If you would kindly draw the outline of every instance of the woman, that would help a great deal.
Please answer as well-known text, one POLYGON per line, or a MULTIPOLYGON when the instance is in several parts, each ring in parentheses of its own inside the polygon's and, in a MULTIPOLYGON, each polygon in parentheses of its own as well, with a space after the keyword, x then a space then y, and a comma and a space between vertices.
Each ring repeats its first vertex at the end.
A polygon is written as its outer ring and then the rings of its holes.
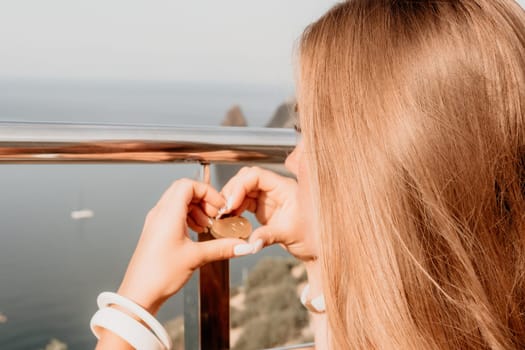
MULTIPOLYGON (((525 348, 525 15, 520 5, 510 0, 353 0, 339 4, 305 30, 299 47, 298 107, 303 137, 285 164, 297 177, 297 182, 256 168, 243 169, 219 193, 207 185, 182 179, 174 183, 147 216, 145 228, 118 292, 155 313, 164 301, 180 289, 195 269, 206 262, 256 252, 260 247, 281 242, 291 254, 307 263, 311 297, 325 293, 327 331, 316 334, 317 348, 346 349, 511 349, 525 348), (262 226, 251 235, 248 244, 240 240, 224 239, 203 243, 192 243, 186 236, 186 220, 191 227, 201 231, 223 206, 237 214, 246 209, 255 212, 262 226)), ((99 342, 99 349, 110 348, 119 339, 107 331, 99 342)))

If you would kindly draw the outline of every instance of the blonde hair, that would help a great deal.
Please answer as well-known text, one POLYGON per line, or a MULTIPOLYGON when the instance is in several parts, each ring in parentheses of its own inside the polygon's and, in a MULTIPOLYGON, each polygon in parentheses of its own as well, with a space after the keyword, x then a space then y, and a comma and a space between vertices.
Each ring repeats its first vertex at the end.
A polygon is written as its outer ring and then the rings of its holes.
POLYGON ((525 14, 518 4, 509 0, 354 0, 339 4, 305 30, 300 42, 298 102, 313 195, 318 204, 317 218, 322 244, 321 259, 332 349, 513 349, 525 346, 525 14))

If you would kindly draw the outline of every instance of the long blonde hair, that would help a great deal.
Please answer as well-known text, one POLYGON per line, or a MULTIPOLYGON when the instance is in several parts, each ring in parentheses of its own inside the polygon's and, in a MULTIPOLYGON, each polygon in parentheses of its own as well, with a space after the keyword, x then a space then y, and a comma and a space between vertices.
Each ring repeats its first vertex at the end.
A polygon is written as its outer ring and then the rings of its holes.
POLYGON ((353 0, 339 4, 305 30, 300 42, 298 102, 314 196, 319 208, 317 215, 322 244, 321 259, 332 349, 512 349, 525 346, 525 14, 518 4, 510 0, 353 0))

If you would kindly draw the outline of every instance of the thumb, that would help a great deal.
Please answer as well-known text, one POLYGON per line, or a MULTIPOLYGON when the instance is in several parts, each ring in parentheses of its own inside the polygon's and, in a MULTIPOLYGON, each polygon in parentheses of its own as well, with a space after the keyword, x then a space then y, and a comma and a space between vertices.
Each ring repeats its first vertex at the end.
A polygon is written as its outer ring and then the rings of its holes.
POLYGON ((197 243, 198 253, 201 258, 200 260, 202 265, 210 262, 228 259, 239 256, 247 255, 253 253, 253 245, 241 239, 229 238, 220 238, 218 239, 214 239, 197 243))
POLYGON ((267 246, 271 245, 277 242, 278 240, 277 236, 273 230, 267 226, 262 226, 258 228, 250 235, 249 242, 253 245, 254 249, 253 253, 257 253, 263 248, 267 246))

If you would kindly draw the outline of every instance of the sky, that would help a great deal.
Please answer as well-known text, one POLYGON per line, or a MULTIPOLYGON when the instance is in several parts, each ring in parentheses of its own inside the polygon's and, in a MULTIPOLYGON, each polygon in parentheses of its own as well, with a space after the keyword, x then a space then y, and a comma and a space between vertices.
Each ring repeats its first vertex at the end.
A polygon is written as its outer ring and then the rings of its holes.
POLYGON ((226 81, 254 84, 293 84, 293 48, 303 29, 337 2, 332 0, 202 0, 198 1, 162 0, 0 0, 0 78, 78 79, 198 81, 226 81))
MULTIPOLYGON (((293 84, 293 48, 303 29, 338 1, 332 0, 197 0, 191 1, 165 0, 0 0, 0 78, 86 79, 119 80, 147 80, 233 82, 253 84, 293 84)), ((519 0, 522 7, 525 0, 519 0)))

